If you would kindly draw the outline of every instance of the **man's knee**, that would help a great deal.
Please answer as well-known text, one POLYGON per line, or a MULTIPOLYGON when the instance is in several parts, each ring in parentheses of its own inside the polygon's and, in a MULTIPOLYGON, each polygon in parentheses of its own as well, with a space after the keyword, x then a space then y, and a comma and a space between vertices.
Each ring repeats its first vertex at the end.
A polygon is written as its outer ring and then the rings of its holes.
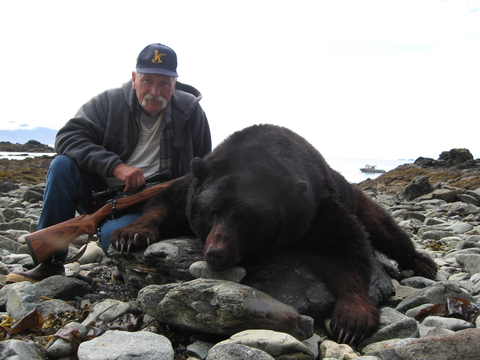
POLYGON ((76 162, 69 157, 65 155, 60 155, 56 157, 55 157, 51 163, 50 162, 49 171, 52 172, 57 172, 62 171, 60 172, 71 171, 67 169, 78 168, 78 166, 76 162))

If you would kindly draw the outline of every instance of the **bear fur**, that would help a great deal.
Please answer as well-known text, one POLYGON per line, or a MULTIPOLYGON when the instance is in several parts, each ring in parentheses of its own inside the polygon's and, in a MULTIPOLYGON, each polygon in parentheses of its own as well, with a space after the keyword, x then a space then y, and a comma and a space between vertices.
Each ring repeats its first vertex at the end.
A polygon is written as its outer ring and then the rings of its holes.
POLYGON ((435 263, 427 257, 417 252, 407 233, 376 203, 329 166, 319 152, 301 136, 285 128, 272 125, 255 125, 233 134, 203 159, 196 158, 191 161, 191 173, 175 181, 148 202, 141 217, 133 223, 114 232, 110 241, 117 248, 128 253, 132 247, 139 249, 162 239, 195 233, 204 243, 204 258, 211 269, 224 269, 235 265, 256 262, 274 252, 287 252, 304 249, 314 261, 308 261, 320 275, 337 299, 331 317, 331 329, 338 342, 356 344, 376 331, 379 323, 379 312, 367 295, 372 267, 372 246, 397 262, 401 268, 414 270, 417 275, 433 278, 436 273, 435 263))

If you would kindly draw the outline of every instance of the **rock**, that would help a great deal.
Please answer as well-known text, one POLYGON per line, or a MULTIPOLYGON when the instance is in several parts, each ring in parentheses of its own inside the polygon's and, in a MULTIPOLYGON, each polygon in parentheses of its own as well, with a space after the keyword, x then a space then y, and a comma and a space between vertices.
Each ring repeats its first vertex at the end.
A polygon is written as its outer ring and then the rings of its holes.
POLYGON ((426 176, 419 176, 414 179, 411 184, 407 185, 402 191, 397 194, 397 198, 402 201, 410 201, 416 198, 431 192, 433 191, 433 187, 426 176))
POLYGON ((478 206, 480 203, 480 201, 474 196, 466 194, 457 194, 457 197, 460 201, 478 206))
POLYGON ((447 162, 451 161, 454 164, 459 164, 464 163, 468 161, 473 160, 473 157, 469 150, 464 148, 454 148, 456 149, 452 149, 449 151, 444 151, 440 154, 439 159, 447 162))
POLYGON ((164 336, 147 332, 136 332, 132 333, 121 331, 106 331, 104 334, 89 341, 81 343, 78 350, 78 360, 95 360, 99 359, 106 360, 129 359, 156 360, 160 359, 169 360, 174 360, 174 352, 170 341, 164 336))
POLYGON ((6 309, 10 316, 17 319, 20 319, 33 310, 38 307, 40 307, 40 296, 37 292, 35 286, 27 282, 20 282, 22 283, 12 284, 15 285, 10 288, 6 302, 6 309))
POLYGON ((87 247, 85 252, 77 261, 81 264, 99 263, 101 262, 105 255, 101 247, 95 242, 91 242, 87 244, 87 247))
POLYGON ((12 190, 19 189, 19 186, 13 182, 11 181, 0 180, 0 193, 6 193, 12 190))
POLYGON ((216 334, 231 335, 236 332, 248 329, 269 329, 288 333, 302 340, 311 337, 313 333, 313 320, 308 317, 299 315, 294 308, 284 304, 259 291, 244 285, 220 280, 198 279, 181 284, 169 284, 162 286, 150 285, 138 293, 138 301, 142 310, 160 321, 172 326, 190 330, 216 334), (154 311, 155 304, 159 305, 154 311))
POLYGON ((216 346, 233 345, 231 344, 242 345, 261 350, 267 353, 276 359, 290 359, 294 360, 299 359, 314 360, 314 353, 300 341, 288 334, 279 332, 264 330, 246 330, 231 336, 229 339, 219 343, 209 352, 209 358, 212 351, 216 346))
POLYGON ((426 317, 422 323, 422 325, 429 327, 432 327, 446 329, 456 331, 470 328, 474 328, 474 325, 469 322, 459 319, 443 317, 435 316, 426 317))
POLYGON ((445 303, 448 298, 455 297, 475 302, 472 296, 453 283, 443 281, 422 289, 418 290, 413 294, 402 301, 395 309, 403 313, 412 308, 428 303, 445 303))
POLYGON ((385 349, 381 350, 371 350, 366 348, 364 354, 372 356, 377 356, 382 359, 411 359, 434 360, 469 359, 476 359, 480 358, 480 348, 478 345, 480 341, 480 329, 467 329, 451 334, 437 337, 433 336, 424 338, 407 340, 403 343, 390 343, 391 347, 387 345, 385 349))
POLYGON ((0 249, 4 249, 14 254, 18 251, 17 250, 21 245, 21 244, 4 236, 0 235, 0 249))
POLYGON ((36 202, 44 200, 43 199, 43 193, 40 193, 36 191, 30 190, 28 190, 24 192, 23 197, 24 201, 32 202, 36 202))
POLYGON ((329 358, 336 359, 343 359, 347 360, 360 358, 359 357, 350 346, 343 344, 338 344, 335 342, 330 340, 326 340, 321 343, 320 350, 322 357, 320 358, 325 359, 329 358))
POLYGON ((22 360, 26 359, 31 360, 46 360, 46 357, 44 349, 41 345, 31 342, 26 342, 18 340, 7 340, 3 341, 0 341, 0 359, 17 360, 22 360))
POLYGON ((240 282, 244 278, 246 274, 246 270, 241 267, 233 267, 233 268, 220 271, 214 271, 208 268, 206 261, 199 261, 194 263, 190 266, 189 270, 193 277, 198 278, 214 279, 230 281, 236 282, 240 282))
POLYGON ((243 360, 247 359, 264 360, 274 360, 274 358, 265 352, 261 350, 253 348, 249 346, 238 344, 220 344, 222 343, 216 345, 210 350, 206 360, 243 360))
POLYGON ((417 276, 414 276, 401 280, 401 284, 407 286, 418 289, 424 288, 429 286, 435 284, 435 281, 433 280, 422 277, 417 276))
POLYGON ((480 255, 472 254, 459 254, 455 256, 455 259, 462 269, 463 270, 467 272, 471 275, 475 274, 476 273, 480 273, 480 255))
POLYGON ((209 350, 213 347, 213 344, 198 340, 194 342, 194 343, 187 346, 187 355, 190 356, 196 357, 201 359, 205 359, 208 355, 209 350))
POLYGON ((414 338, 418 338, 420 335, 417 321, 412 318, 405 317, 405 318, 390 325, 383 327, 371 336, 360 343, 359 348, 361 349, 370 344, 387 340, 395 339, 414 338))
POLYGON ((463 223, 452 224, 454 225, 449 226, 444 229, 446 231, 451 231, 456 234, 463 234, 473 229, 473 227, 471 224, 465 223, 461 222, 463 223))
POLYGON ((108 299, 95 305, 89 315, 85 319, 82 324, 86 326, 92 322, 100 318, 106 322, 111 322, 129 312, 136 313, 140 313, 139 308, 131 304, 111 299, 108 299))
POLYGON ((39 311, 44 318, 46 318, 50 315, 52 314, 61 315, 61 313, 69 312, 71 313, 75 312, 75 307, 62 300, 57 299, 54 299, 50 300, 41 302, 39 309, 39 311))
POLYGON ((71 277, 66 277, 57 275, 45 279, 32 285, 35 290, 34 291, 44 297, 68 300, 76 296, 82 296, 88 293, 94 292, 93 287, 84 281, 71 277))
MULTIPOLYGON (((72 356, 77 354, 77 347, 74 346, 75 342, 65 339, 61 337, 55 337, 47 344, 46 349, 47 355, 52 359, 60 359, 72 356)), ((71 322, 64 327, 64 329, 71 329, 73 333, 73 338, 79 340, 83 338, 87 333, 89 329, 85 326, 79 323, 75 322, 71 322)))

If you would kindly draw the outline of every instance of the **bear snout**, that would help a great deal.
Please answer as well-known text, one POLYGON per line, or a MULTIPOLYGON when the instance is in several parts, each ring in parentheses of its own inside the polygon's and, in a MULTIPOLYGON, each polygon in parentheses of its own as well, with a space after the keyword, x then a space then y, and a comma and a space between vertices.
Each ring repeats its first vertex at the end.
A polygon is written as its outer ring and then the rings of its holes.
POLYGON ((235 266, 240 260, 240 253, 238 247, 238 241, 237 234, 222 220, 216 219, 207 237, 206 238, 204 250, 204 258, 209 268, 213 270, 219 270, 229 268, 235 266))
POLYGON ((210 268, 214 270, 223 268, 227 267, 226 264, 228 258, 228 254, 225 248, 213 246, 208 246, 204 254, 205 260, 210 268))

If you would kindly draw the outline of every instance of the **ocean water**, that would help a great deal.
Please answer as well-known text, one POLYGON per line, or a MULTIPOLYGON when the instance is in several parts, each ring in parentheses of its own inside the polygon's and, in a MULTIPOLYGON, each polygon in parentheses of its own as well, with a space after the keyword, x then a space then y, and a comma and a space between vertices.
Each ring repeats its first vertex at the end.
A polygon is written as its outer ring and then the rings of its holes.
POLYGON ((33 157, 46 155, 51 156, 55 155, 55 153, 31 153, 11 152, 0 152, 0 159, 7 159, 22 160, 28 157, 30 158, 33 157))
MULTIPOLYGON (((393 169, 400 165, 408 163, 413 163, 414 159, 397 159, 393 160, 383 159, 369 159, 347 158, 326 158, 326 160, 331 167, 342 174, 349 182, 358 183, 369 178, 372 179, 377 177, 382 174, 373 174, 363 173, 359 170, 366 165, 376 165, 378 169, 382 169, 388 171, 393 169)), ((24 153, 4 152, 0 152, 0 159, 4 158, 9 159, 23 160, 27 157, 32 157, 46 155, 55 155, 51 153, 24 153)))

